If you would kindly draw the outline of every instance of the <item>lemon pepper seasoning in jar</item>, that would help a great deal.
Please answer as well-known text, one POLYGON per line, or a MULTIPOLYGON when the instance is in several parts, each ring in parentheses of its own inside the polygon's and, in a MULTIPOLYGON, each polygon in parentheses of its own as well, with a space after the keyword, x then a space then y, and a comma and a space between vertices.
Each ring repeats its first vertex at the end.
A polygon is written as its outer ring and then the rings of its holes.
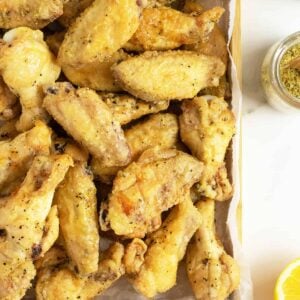
POLYGON ((264 60, 262 67, 262 83, 267 101, 275 108, 284 112, 300 112, 300 96, 299 94, 300 88, 299 84, 300 80, 300 72, 298 68, 298 61, 300 45, 300 32, 296 32, 285 39, 277 43, 270 48, 264 60))

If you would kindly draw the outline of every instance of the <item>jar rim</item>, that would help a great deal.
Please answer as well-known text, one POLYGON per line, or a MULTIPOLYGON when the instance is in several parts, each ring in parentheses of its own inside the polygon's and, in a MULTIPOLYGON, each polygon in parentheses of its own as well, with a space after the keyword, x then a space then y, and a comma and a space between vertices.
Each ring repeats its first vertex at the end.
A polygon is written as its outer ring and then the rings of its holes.
POLYGON ((274 87, 283 100, 296 108, 300 109, 300 99, 292 95, 287 91, 282 82, 280 78, 280 63, 286 51, 295 45, 299 43, 300 45, 300 31, 298 31, 285 38, 279 43, 274 52, 271 60, 270 69, 269 69, 271 81, 274 87))

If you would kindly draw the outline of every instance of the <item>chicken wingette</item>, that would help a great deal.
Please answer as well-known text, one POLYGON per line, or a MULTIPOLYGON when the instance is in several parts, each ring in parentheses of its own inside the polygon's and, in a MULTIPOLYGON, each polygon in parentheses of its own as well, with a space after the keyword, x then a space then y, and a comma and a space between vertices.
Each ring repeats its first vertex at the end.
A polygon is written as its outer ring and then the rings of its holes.
POLYGON ((107 219, 112 230, 118 235, 122 235, 128 238, 137 237, 144 237, 146 233, 152 232, 159 228, 161 224, 161 213, 167 210, 181 201, 184 201, 182 195, 189 193, 190 187, 200 179, 202 171, 202 163, 193 157, 185 153, 172 149, 152 148, 144 152, 137 161, 132 163, 126 168, 118 173, 114 181, 112 192, 108 200, 108 212, 107 219))
POLYGON ((149 102, 166 101, 174 99, 180 100, 184 99, 193 98, 202 89, 211 86, 217 86, 219 83, 219 78, 225 73, 225 66, 219 58, 200 54, 190 51, 167 51, 163 52, 149 51, 138 56, 132 57, 112 67, 113 74, 119 85, 125 90, 139 98, 149 102))
POLYGON ((70 83, 56 83, 56 84, 45 88, 46 96, 44 100, 44 105, 48 111, 61 126, 79 143, 88 149, 88 151, 101 161, 102 165, 107 167, 114 166, 125 166, 130 160, 131 154, 122 129, 119 123, 113 119, 113 115, 108 107, 99 97, 96 92, 85 88, 76 90, 70 83))
POLYGON ((8 0, 0 0, 0 28, 10 29, 16 27, 25 26, 29 27, 33 29, 38 29, 42 28, 63 14, 63 6, 64 0, 16 0, 12 1, 8 0))
POLYGON ((49 154, 50 147, 51 143, 51 129, 46 125, 39 120, 31 130, 25 132, 18 135, 12 140, 5 140, 0 142, 0 191, 6 186, 10 184, 17 179, 24 176, 29 168, 35 155, 42 154, 46 155, 49 154))
MULTIPOLYGON (((12 289, 10 285, 4 284, 10 282, 17 282, 17 275, 21 281, 26 272, 19 272, 19 266, 25 264, 29 270, 33 277, 35 273, 29 261, 38 258, 43 252, 43 239, 45 232, 46 219, 51 209, 52 201, 56 187, 63 179, 68 169, 72 164, 72 160, 70 156, 66 155, 60 155, 56 156, 36 156, 31 165, 25 179, 18 190, 13 194, 7 197, 1 198, 0 205, 0 263, 1 267, 0 280, 1 291, 0 296, 1 299, 16 299, 17 295, 23 296, 26 290, 25 286, 21 285, 12 289), (8 289, 2 288, 3 286, 7 286, 8 289)), ((31 278, 26 278, 25 278, 29 288, 31 278)))
POLYGON ((186 266, 188 277, 196 299, 199 300, 225 300, 234 290, 238 288, 240 279, 240 274, 238 265, 232 257, 226 253, 221 243, 216 236, 215 223, 215 202, 210 199, 204 199, 203 201, 199 201, 196 205, 197 208, 202 217, 202 224, 196 232, 191 242, 188 247, 186 257, 186 266))
POLYGON ((177 48, 183 45, 196 43, 205 40, 213 29, 215 23, 217 23, 224 12, 224 9, 219 6, 207 11, 200 15, 194 16, 186 14, 174 9, 166 7, 160 7, 158 8, 146 8, 142 11, 141 22, 137 30, 129 41, 124 47, 128 50, 134 51, 157 50, 169 50, 177 48))
MULTIPOLYGON (((178 140, 178 123, 176 115, 172 114, 154 114, 144 121, 137 124, 126 130, 125 131, 125 137, 130 148, 132 157, 131 161, 135 160, 146 150, 155 147, 159 147, 163 149, 174 148, 178 140)), ((94 173, 103 181, 109 183, 121 168, 116 166, 108 168, 102 166, 101 161, 94 159, 92 161, 92 168, 94 173)))
POLYGON ((59 213, 61 233, 63 237, 66 250, 69 256, 77 268, 80 275, 87 275, 94 272, 98 269, 99 249, 99 243, 98 222, 97 209, 96 188, 93 182, 93 177, 91 172, 88 168, 86 162, 76 162, 74 167, 70 168, 66 175, 64 180, 56 191, 54 200, 58 207, 59 213))
POLYGON ((69 264, 66 258, 64 262, 61 252, 62 251, 50 252, 50 259, 44 263, 42 261, 38 270, 38 278, 36 288, 36 296, 37 300, 66 300, 75 299, 88 300, 92 299, 106 290, 117 280, 124 274, 124 266, 122 262, 124 254, 124 248, 122 244, 118 243, 113 243, 103 254, 100 260, 97 271, 88 277, 80 277, 73 271, 69 268, 69 264), (59 258, 55 259, 55 255, 61 256, 59 258), (58 263, 54 264, 56 259, 58 263))
POLYGON ((190 195, 184 195, 184 200, 170 211, 171 212, 158 230, 147 237, 146 242, 148 249, 145 255, 144 262, 140 268, 139 272, 130 278, 130 280, 136 290, 148 298, 151 298, 155 296, 159 293, 165 292, 172 288, 176 283, 178 264, 184 257, 188 243, 197 229, 199 228, 201 221, 201 216, 196 207, 195 208, 189 196, 190 195))
POLYGON ((6 32, 3 37, 3 42, 0 46, 0 72, 5 82, 13 92, 20 97, 20 101, 22 108, 22 113, 20 119, 17 124, 17 130, 24 131, 33 127, 36 120, 41 120, 48 121, 49 117, 46 111, 42 106, 42 102, 44 97, 42 86, 46 84, 53 84, 60 74, 60 67, 56 62, 55 58, 44 41, 42 32, 38 30, 34 30, 24 27, 20 27, 6 32))
POLYGON ((169 101, 164 101, 149 103, 134 97, 128 94, 120 94, 106 93, 108 94, 102 93, 104 94, 100 94, 101 99, 106 103, 112 112, 114 119, 118 121, 122 126, 128 123, 145 115, 157 113, 167 109, 169 105, 169 101))
POLYGON ((60 64, 64 67, 65 65, 72 66, 76 68, 80 67, 85 64, 96 62, 101 62, 110 57, 124 45, 131 37, 138 27, 139 23, 139 17, 141 9, 136 0, 116 0, 112 1, 102 0, 95 0, 75 21, 70 27, 66 34, 63 42, 59 50, 58 56, 60 64))
POLYGON ((232 187, 227 175, 227 172, 224 160, 227 148, 235 132, 235 118, 227 103, 224 99, 214 97, 210 99, 203 97, 197 97, 192 100, 185 101, 182 105, 182 109, 183 113, 180 117, 180 133, 182 141, 186 144, 197 158, 204 163, 204 170, 200 182, 197 186, 198 192, 202 195, 220 201, 228 200, 232 194, 232 187))

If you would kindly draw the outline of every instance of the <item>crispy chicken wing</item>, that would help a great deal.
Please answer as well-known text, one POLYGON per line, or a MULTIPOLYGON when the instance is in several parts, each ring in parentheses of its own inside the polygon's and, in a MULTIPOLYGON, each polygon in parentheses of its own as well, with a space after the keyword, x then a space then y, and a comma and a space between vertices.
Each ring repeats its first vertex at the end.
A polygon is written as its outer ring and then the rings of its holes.
POLYGON ((16 117, 19 112, 19 106, 17 101, 17 97, 12 93, 4 82, 2 78, 0 76, 0 121, 5 121, 10 120, 16 117))
POLYGON ((64 10, 63 15, 59 18, 59 22, 65 27, 69 27, 82 12, 93 3, 94 0, 69 0, 64 3, 63 12, 64 10))
POLYGON ((34 128, 17 136, 12 140, 6 140, 0 142, 0 190, 20 177, 24 176, 30 166, 35 155, 40 154, 48 154, 50 149, 51 141, 51 130, 43 123, 39 121, 34 128))
POLYGON ((188 248, 186 258, 186 264, 187 272, 196 300, 225 300, 239 285, 240 278, 239 267, 232 257, 227 254, 216 236, 215 223, 214 219, 215 213, 215 201, 208 199, 201 201, 196 205, 202 217, 202 224, 196 232, 188 248))
MULTIPOLYGON (((161 148, 170 148, 175 147, 178 139, 178 123, 176 115, 170 114, 154 114, 144 121, 133 126, 129 129, 125 131, 125 135, 126 139, 131 151, 132 157, 131 161, 135 160, 146 150, 153 147, 157 146, 161 148)), ((111 182, 113 178, 122 167, 113 166, 108 168, 102 166, 101 162, 96 159, 92 159, 92 167, 93 171, 102 181, 107 182, 111 182)))
POLYGON ((147 8, 143 10, 140 25, 133 36, 125 46, 125 49, 136 51, 155 50, 169 50, 174 49, 186 44, 193 44, 200 41, 205 40, 214 27, 214 24, 219 21, 220 18, 224 12, 224 9, 220 7, 216 7, 198 16, 194 16, 186 14, 174 9, 166 7, 161 7, 157 8, 147 8))
POLYGON ((57 83, 46 88, 46 96, 44 100, 44 105, 49 112, 59 124, 63 126, 66 131, 76 140, 85 147, 106 166, 122 166, 127 164, 130 159, 131 154, 123 132, 119 123, 114 120, 111 112, 108 107, 99 97, 94 91, 84 88, 76 90, 71 84, 65 83, 57 83))
POLYGON ((110 93, 106 94, 100 94, 101 99, 106 103, 112 112, 114 119, 118 121, 122 125, 126 124, 145 115, 149 114, 153 114, 163 110, 167 109, 169 105, 169 101, 164 101, 149 103, 142 100, 136 98, 128 94, 115 94, 110 93))
POLYGON ((99 254, 99 243, 98 222, 97 209, 96 188, 93 182, 93 177, 85 162, 76 162, 74 167, 70 168, 64 180, 55 193, 55 203, 58 205, 61 231, 64 239, 64 243, 68 254, 71 259, 75 264, 78 270, 80 275, 85 275, 97 271, 99 254))
POLYGON ((117 84, 114 79, 112 75, 111 68, 115 63, 119 63, 130 56, 123 51, 124 50, 119 50, 106 59, 102 61, 96 61, 92 63, 83 64, 82 66, 74 68, 73 66, 67 65, 63 65, 63 71, 67 78, 74 84, 81 87, 86 87, 100 91, 115 92, 122 90, 117 84))
POLYGON ((38 29, 43 27, 57 18, 63 13, 63 4, 64 0, 16 0, 12 1, 6 0, 2 0, 0 3, 0 28, 10 29, 16 27, 25 26, 30 27, 34 29, 38 29))
POLYGON ((53 261, 53 252, 51 255, 50 263, 44 265, 44 267, 40 268, 38 272, 38 279, 36 289, 36 294, 37 300, 61 300, 74 299, 89 300, 100 294, 107 289, 118 279, 124 274, 124 266, 122 262, 122 259, 124 255, 124 247, 119 243, 114 243, 110 248, 105 251, 103 256, 100 261, 97 272, 87 277, 80 277, 68 268, 68 264, 52 265, 53 261))
POLYGON ((165 292, 174 286, 176 282, 178 264, 184 257, 188 243, 197 229, 199 228, 201 221, 201 215, 194 206, 189 196, 185 195, 184 201, 182 202, 172 209, 169 215, 160 228, 149 236, 146 241, 148 249, 145 255, 145 260, 138 274, 131 278, 131 281, 135 289, 146 297, 152 298, 159 293, 165 292))
POLYGON ((122 47, 131 37, 138 27, 140 10, 136 0, 115 0, 111 1, 103 0, 95 0, 76 20, 70 27, 60 48, 58 56, 62 66, 69 65, 78 68, 85 64, 96 62, 101 62, 108 58, 122 47))
POLYGON ((35 120, 38 119, 48 121, 48 115, 42 107, 42 102, 44 95, 41 87, 45 84, 53 84, 60 74, 60 68, 52 54, 43 39, 43 33, 38 30, 34 31, 29 28, 21 27, 9 31, 3 36, 4 43, 0 47, 0 71, 5 82, 14 93, 20 96, 20 100, 22 107, 22 114, 16 128, 20 131, 24 131, 33 127, 35 120))
MULTIPOLYGON (((36 259, 43 251, 42 246, 42 242, 45 226, 45 221, 50 210, 55 189, 62 180, 67 170, 72 163, 71 158, 67 155, 62 155, 58 156, 37 156, 34 160, 19 190, 10 196, 1 199, 0 206, 0 263, 1 267, 0 280, 1 289, 8 281, 17 282, 17 275, 29 288, 31 278, 22 277, 27 273, 19 272, 19 265, 25 264, 33 277, 35 272, 32 269, 32 265, 26 260, 36 259)), ((7 289, 3 288, 1 291, 2 295, 1 299, 17 299, 11 294, 13 293, 17 295, 24 294, 26 287, 21 285, 12 289, 10 284, 7 289)))
POLYGON ((141 156, 138 161, 130 164, 126 169, 119 171, 114 181, 112 192, 109 198, 109 206, 107 219, 115 233, 129 238, 134 237, 144 237, 146 233, 154 231, 160 227, 161 223, 161 213, 166 210, 182 201, 182 195, 188 193, 192 185, 200 179, 202 171, 202 163, 188 154, 172 149, 166 149, 154 148, 145 151, 141 156))
POLYGON ((209 86, 217 86, 219 83, 219 77, 223 75, 225 71, 225 67, 219 58, 199 54, 189 51, 176 51, 154 52, 146 52, 141 55, 130 58, 113 67, 113 73, 117 81, 121 87, 135 96, 147 101, 157 101, 177 99, 180 100, 194 97, 202 89, 209 86))
POLYGON ((227 148, 235 132, 235 119, 233 114, 228 105, 224 99, 215 97, 209 100, 204 97, 197 97, 192 100, 186 101, 182 104, 182 109, 183 113, 180 117, 180 132, 182 140, 190 149, 195 156, 204 163, 205 167, 203 173, 198 189, 201 195, 217 200, 221 201, 229 199, 232 194, 232 187, 227 177, 227 173, 224 160, 227 148))

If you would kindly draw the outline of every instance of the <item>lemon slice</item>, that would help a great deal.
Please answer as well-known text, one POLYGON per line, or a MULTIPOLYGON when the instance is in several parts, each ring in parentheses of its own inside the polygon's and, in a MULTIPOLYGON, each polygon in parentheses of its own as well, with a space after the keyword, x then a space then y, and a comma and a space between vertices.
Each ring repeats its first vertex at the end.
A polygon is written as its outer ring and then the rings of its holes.
POLYGON ((292 262, 283 270, 278 279, 276 283, 274 295, 274 299, 277 300, 300 300, 300 257, 292 262))

